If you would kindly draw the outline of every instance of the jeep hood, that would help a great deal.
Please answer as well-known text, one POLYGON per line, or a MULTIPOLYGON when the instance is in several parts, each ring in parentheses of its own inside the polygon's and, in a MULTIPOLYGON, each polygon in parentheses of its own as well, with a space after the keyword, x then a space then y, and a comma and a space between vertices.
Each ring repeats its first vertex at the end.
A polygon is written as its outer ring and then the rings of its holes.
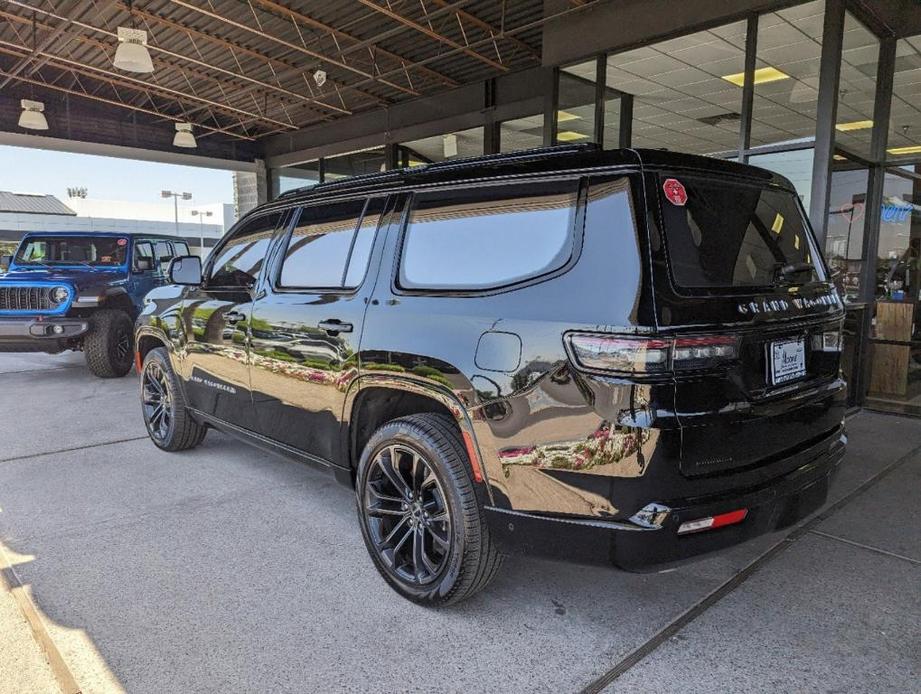
POLYGON ((20 285, 32 282, 58 282, 74 286, 77 291, 84 291, 90 288, 115 285, 124 281, 126 273, 124 268, 107 269, 85 268, 39 268, 31 269, 17 268, 0 277, 0 285, 14 283, 20 285))

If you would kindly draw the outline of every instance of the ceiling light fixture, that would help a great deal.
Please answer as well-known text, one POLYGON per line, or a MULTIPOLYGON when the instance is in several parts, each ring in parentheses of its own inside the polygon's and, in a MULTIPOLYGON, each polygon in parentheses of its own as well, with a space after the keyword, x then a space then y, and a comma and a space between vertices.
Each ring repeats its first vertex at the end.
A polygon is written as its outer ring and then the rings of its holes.
POLYGON ((917 145, 911 146, 892 148, 888 149, 888 153, 896 156, 901 155, 914 154, 921 153, 921 145, 917 145))
POLYGON ((18 123, 19 127, 32 130, 48 130, 48 124, 45 115, 43 114, 44 106, 43 102, 25 99, 21 100, 22 111, 18 123))
POLYGON ((197 148, 197 143, 192 131, 192 124, 180 122, 175 124, 176 133, 174 137, 173 144, 175 147, 188 148, 197 148))
POLYGON ((117 31, 119 44, 116 50, 113 62, 114 67, 128 72, 141 73, 150 73, 155 70, 147 46, 147 31, 125 27, 118 27, 117 31))
POLYGON ((317 69, 313 75, 314 80, 318 87, 322 87, 327 80, 327 72, 321 69, 317 69))
MULTIPOLYGON (((789 75, 773 67, 758 68, 754 72, 754 85, 789 79, 789 75)), ((723 79, 740 87, 744 86, 745 72, 722 76, 723 79)))
POLYGON ((561 131, 557 134, 557 141, 568 142, 587 138, 588 136, 584 134, 569 130, 561 131))
POLYGON ((867 129, 871 129, 873 126, 873 120, 862 120, 860 121, 856 121, 843 123, 839 123, 835 126, 838 131, 845 132, 867 129))

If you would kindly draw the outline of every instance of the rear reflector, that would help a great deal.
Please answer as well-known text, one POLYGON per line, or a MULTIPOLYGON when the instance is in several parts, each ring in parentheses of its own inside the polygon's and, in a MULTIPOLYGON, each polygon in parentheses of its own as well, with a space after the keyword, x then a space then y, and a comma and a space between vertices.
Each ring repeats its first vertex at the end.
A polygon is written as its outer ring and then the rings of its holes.
POLYGON ((691 336, 672 338, 647 338, 628 336, 581 333, 572 333, 567 337, 571 353, 577 365, 587 369, 628 374, 657 374, 666 373, 670 370, 686 370, 711 368, 736 359, 738 354, 738 339, 734 336, 721 335, 713 336, 691 336))
POLYGON ((710 530, 725 526, 736 524, 741 522, 747 517, 748 509, 739 509, 730 512, 686 522, 680 525, 677 532, 679 535, 710 530))

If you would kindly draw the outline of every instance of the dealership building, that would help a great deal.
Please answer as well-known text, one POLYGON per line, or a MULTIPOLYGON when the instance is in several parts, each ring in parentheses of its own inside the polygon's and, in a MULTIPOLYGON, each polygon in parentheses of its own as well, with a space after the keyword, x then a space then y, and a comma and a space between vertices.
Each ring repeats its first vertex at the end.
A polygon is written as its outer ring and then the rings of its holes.
POLYGON ((811 0, 804 2, 757 0, 542 0, 388 3, 382 1, 294 3, 269 0, 221 4, 155 1, 120 4, 9 2, 0 36, 0 143, 226 168, 237 172, 235 202, 241 211, 297 187, 411 165, 560 144, 596 143, 604 147, 656 148, 748 162, 785 175, 794 183, 848 302, 845 363, 853 404, 921 415, 921 338, 916 331, 921 283, 921 4, 915 0, 811 0), (116 26, 144 26, 155 78, 118 68, 116 26), (22 99, 40 102, 49 127, 45 132, 21 128, 22 99))

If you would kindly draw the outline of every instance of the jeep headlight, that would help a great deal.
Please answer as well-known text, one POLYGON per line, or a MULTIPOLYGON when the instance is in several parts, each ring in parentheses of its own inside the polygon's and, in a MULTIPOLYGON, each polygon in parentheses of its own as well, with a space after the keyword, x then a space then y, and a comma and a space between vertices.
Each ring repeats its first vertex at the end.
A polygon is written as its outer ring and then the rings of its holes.
POLYGON ((52 289, 50 293, 50 297, 54 303, 59 304, 64 303, 69 297, 70 293, 67 287, 61 286, 57 286, 52 289))

